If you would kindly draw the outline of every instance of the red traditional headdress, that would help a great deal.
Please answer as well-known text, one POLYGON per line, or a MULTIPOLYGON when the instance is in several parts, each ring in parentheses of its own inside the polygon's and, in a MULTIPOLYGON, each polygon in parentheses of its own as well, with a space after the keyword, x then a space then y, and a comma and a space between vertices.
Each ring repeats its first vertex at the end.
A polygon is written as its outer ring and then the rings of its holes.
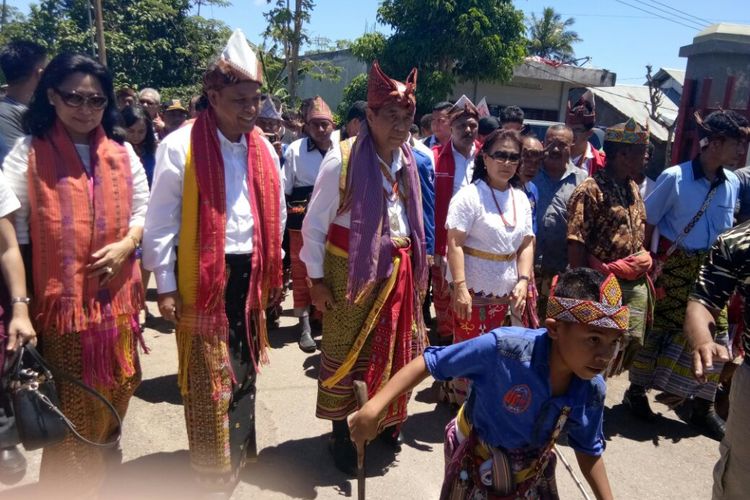
POLYGON ((452 123, 460 118, 465 116, 477 119, 480 117, 478 109, 466 95, 462 95, 449 111, 449 117, 450 123, 452 123))
POLYGON ((547 306, 547 318, 564 321, 620 330, 627 330, 629 325, 629 307, 622 305, 622 292, 618 282, 614 275, 610 273, 600 287, 600 302, 555 296, 555 290, 557 283, 557 275, 553 280, 547 306))
POLYGON ((307 111, 306 122, 309 122, 310 120, 317 119, 327 120, 333 123, 333 116, 330 108, 326 102, 319 96, 316 96, 312 101, 307 111))
POLYGON ((396 103, 412 109, 416 108, 416 97, 417 69, 413 68, 406 79, 405 83, 400 82, 389 77, 383 72, 377 60, 372 63, 368 79, 367 98, 367 103, 370 108, 374 109, 378 109, 390 103, 396 103))
POLYGON ((593 93, 589 90, 586 90, 573 107, 568 100, 566 124, 570 126, 575 125, 580 125, 593 126, 596 118, 595 107, 595 102, 593 93))

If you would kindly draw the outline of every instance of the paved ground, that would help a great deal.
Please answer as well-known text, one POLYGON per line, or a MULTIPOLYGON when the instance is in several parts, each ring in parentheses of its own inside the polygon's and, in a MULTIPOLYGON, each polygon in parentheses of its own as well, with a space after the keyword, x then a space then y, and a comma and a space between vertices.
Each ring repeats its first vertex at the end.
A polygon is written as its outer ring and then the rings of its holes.
MULTIPOLYGON (((326 450, 329 422, 314 419, 314 411, 318 355, 306 355, 297 348, 294 318, 283 317, 281 329, 271 334, 272 364, 264 370, 260 378, 257 404, 259 460, 245 469, 233 499, 337 499, 356 496, 356 483, 337 472, 326 450)), ((174 336, 163 331, 148 329, 145 336, 152 354, 142 357, 144 380, 131 404, 125 423, 123 442, 124 464, 110 473, 102 499, 183 499, 192 497, 196 490, 191 481, 182 409, 176 383, 176 352, 174 336)), ((712 467, 718 456, 718 443, 702 436, 661 405, 653 406, 664 414, 653 426, 630 419, 620 402, 627 382, 623 376, 609 381, 605 428, 608 446, 605 458, 616 498, 681 499, 710 499, 712 467)), ((437 498, 442 477, 442 429, 451 416, 446 408, 435 404, 436 389, 427 380, 415 391, 410 404, 410 417, 404 427, 406 445, 393 462, 385 449, 372 444, 369 452, 367 490, 369 499, 422 499, 437 498)), ((24 480, 13 488, 1 487, 0 499, 42 498, 36 485, 41 452, 28 452, 29 470, 24 480)), ((558 483, 562 499, 582 498, 569 473, 558 463, 558 483)), ((568 460, 574 462, 573 450, 562 446, 562 452, 568 460)), ((580 478, 577 464, 572 466, 580 478)))

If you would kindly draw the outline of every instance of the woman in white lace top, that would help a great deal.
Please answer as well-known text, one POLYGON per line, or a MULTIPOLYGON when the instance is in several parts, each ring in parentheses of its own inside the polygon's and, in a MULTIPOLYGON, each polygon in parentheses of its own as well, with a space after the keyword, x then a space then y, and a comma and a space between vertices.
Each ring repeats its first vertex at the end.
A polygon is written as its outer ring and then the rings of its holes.
POLYGON ((516 131, 500 130, 488 137, 476 161, 473 182, 459 191, 451 202, 447 218, 449 278, 453 286, 454 341, 466 340, 502 325, 510 305, 514 314, 520 315, 524 309, 533 258, 533 238, 531 208, 525 193, 519 187, 518 168, 521 156, 522 143, 516 131))

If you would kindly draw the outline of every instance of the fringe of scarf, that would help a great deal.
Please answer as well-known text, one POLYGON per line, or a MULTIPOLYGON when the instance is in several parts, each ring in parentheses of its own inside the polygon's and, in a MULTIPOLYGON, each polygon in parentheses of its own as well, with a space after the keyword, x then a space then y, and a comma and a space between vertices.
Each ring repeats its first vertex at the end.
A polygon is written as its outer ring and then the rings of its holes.
MULTIPOLYGON (((226 268, 224 251, 226 220, 226 208, 224 166, 213 109, 209 109, 201 114, 193 126, 184 174, 181 222, 180 249, 178 256, 178 286, 183 305, 183 313, 178 328, 179 371, 177 380, 184 395, 188 389, 188 370, 193 336, 215 337, 222 342, 228 341, 228 327, 225 309, 226 268)), ((255 222, 253 232, 253 249, 248 297, 245 305, 248 343, 255 348, 250 349, 253 364, 257 372, 261 365, 268 363, 268 340, 265 317, 270 288, 280 288, 282 283, 280 194, 279 174, 271 155, 257 131, 253 131, 246 136, 248 148, 248 187, 253 218, 255 222)), ((222 360, 206 359, 207 364, 216 375, 211 382, 214 399, 220 397, 220 366, 232 367, 228 359, 222 360)))

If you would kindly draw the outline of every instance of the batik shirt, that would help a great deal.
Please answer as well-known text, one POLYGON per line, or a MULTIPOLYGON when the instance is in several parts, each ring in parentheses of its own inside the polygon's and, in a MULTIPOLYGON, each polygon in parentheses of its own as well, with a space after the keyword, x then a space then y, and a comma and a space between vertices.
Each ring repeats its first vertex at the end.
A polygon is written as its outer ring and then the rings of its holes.
POLYGON ((737 290, 745 299, 744 318, 743 345, 746 355, 750 352, 750 286, 750 222, 746 222, 720 235, 711 248, 706 260, 701 268, 693 290, 690 296, 690 300, 695 300, 714 310, 723 310, 733 292, 737 290))
POLYGON ((568 203, 568 240, 580 242, 585 246, 587 252, 603 262, 608 263, 624 258, 642 249, 645 233, 646 212, 637 184, 630 179, 624 187, 619 184, 604 170, 600 170, 577 187, 568 203))
POLYGON ((473 339, 445 347, 428 347, 424 354, 425 363, 432 376, 439 381, 461 377, 472 380, 471 394, 465 408, 465 413, 481 440, 492 446, 507 449, 540 448, 547 444, 563 408, 568 405, 572 409, 564 429, 568 433, 568 442, 575 450, 594 456, 600 456, 606 447, 602 427, 606 386, 601 374, 585 381, 573 375, 566 395, 552 396, 549 379, 550 375, 549 359, 552 342, 545 329, 533 330, 506 326, 473 339))

